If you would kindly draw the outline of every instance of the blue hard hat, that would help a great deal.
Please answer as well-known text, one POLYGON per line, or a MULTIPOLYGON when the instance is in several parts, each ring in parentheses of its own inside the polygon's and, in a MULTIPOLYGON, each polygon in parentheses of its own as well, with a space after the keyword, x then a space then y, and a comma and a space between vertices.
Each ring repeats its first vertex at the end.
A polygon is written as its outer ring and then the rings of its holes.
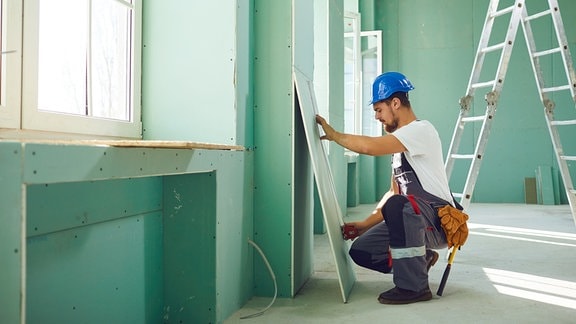
POLYGON ((372 99, 370 105, 386 99, 390 97, 393 93, 398 92, 408 92, 414 89, 414 87, 408 79, 402 74, 398 72, 386 72, 377 77, 374 82, 372 88, 372 99))

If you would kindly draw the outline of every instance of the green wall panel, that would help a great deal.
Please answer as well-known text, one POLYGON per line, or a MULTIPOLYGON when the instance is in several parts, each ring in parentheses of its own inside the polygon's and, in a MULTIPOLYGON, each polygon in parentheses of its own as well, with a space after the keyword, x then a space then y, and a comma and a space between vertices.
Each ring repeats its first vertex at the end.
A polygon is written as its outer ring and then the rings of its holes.
MULTIPOLYGON (((292 265, 291 254, 292 199, 292 127, 294 98, 293 93, 292 68, 292 1, 275 1, 255 0, 254 5, 254 24, 255 38, 254 63, 254 138, 255 145, 254 154, 254 240, 266 254, 275 273, 278 286, 278 297, 291 297, 291 269, 292 265)), ((254 257, 254 294, 264 296, 273 296, 274 288, 266 267, 260 258, 254 257)))
POLYGON ((0 323, 21 323, 21 288, 23 276, 21 270, 23 266, 23 255, 24 251, 22 221, 23 206, 21 202, 23 198, 20 167, 22 163, 21 148, 18 143, 3 143, 0 147, 0 258, 0 306, 0 323))
POLYGON ((171 323, 182 323, 191 321, 193 323, 208 323, 215 322, 216 317, 216 235, 216 177, 214 173, 199 174, 165 177, 163 198, 165 206, 165 216, 163 220, 164 250, 164 321, 171 323))
MULTIPOLYGON (((28 238, 27 243, 27 323, 152 323, 160 318, 162 303, 161 282, 161 212, 147 214, 120 219, 28 238)), ((52 208, 61 208, 54 204, 52 208)))
POLYGON ((245 62, 238 62, 236 56, 238 11, 247 1, 228 0, 224 1, 153 0, 143 1, 142 70, 142 101, 143 135, 145 139, 174 140, 184 140, 215 143, 236 144, 240 142, 237 136, 237 117, 244 118, 245 114, 239 111, 246 109, 245 100, 247 93, 245 88, 238 94, 235 82, 237 75, 236 65, 241 66, 241 71, 246 71, 245 62))
POLYGON ((161 177, 147 178, 119 179, 115 180, 31 185, 27 187, 27 236, 39 235, 74 227, 85 226, 113 219, 131 216, 151 211, 158 211, 162 210, 161 191, 161 177))
MULTIPOLYGON (((0 146, 1 179, 0 218, 3 222, 0 228, 1 258, 0 323, 18 323, 24 311, 33 324, 40 314, 47 314, 41 321, 80 322, 75 319, 98 322, 159 322, 167 314, 164 305, 164 295, 162 218, 174 211, 164 207, 164 194, 174 196, 174 188, 164 189, 163 177, 176 178, 172 181, 187 188, 186 200, 195 194, 212 207, 202 209, 210 224, 199 223, 197 230, 212 234, 212 250, 204 253, 216 261, 205 264, 194 263, 199 278, 209 272, 212 279, 211 289, 194 291, 201 304, 185 304, 190 315, 192 306, 201 308, 209 322, 221 322, 240 307, 252 296, 253 282, 252 248, 247 241, 253 234, 252 218, 253 154, 249 152, 208 150, 141 148, 2 142, 0 146), (55 314, 42 304, 48 297, 58 301, 63 314, 55 314), (28 264, 22 262, 22 252, 27 250, 22 236, 27 230, 30 249, 26 259, 28 264), (98 284, 103 285, 94 288, 94 296, 77 301, 71 298, 81 296, 98 284), (128 270, 132 276, 119 286, 113 286, 127 276, 128 270), (29 284, 25 293, 24 273, 28 273, 29 284), (111 310, 94 316, 101 307, 107 307, 111 310), (205 174, 212 178, 206 186, 205 174), (126 301, 126 291, 130 291, 130 301, 126 301), (131 314, 120 314, 127 309, 131 314), (206 311, 207 302, 211 310, 206 311), (108 301, 116 304, 107 306, 108 301)), ((165 240, 181 240, 190 243, 186 233, 165 240)), ((171 281, 175 294, 185 290, 171 281)), ((190 284, 183 279, 181 287, 190 284)), ((188 272, 188 278, 196 275, 188 272)))

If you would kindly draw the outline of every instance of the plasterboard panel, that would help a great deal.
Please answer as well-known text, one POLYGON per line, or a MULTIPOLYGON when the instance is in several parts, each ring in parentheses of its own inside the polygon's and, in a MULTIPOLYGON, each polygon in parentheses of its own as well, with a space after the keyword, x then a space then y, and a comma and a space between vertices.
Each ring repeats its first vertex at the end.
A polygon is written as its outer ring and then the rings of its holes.
POLYGON ((343 300, 345 304, 356 279, 351 260, 348 255, 349 246, 349 242, 343 240, 340 227, 343 223, 341 211, 339 207, 335 190, 334 183, 327 156, 322 145, 317 125, 315 121, 315 116, 317 110, 312 81, 296 68, 294 70, 294 78, 298 101, 312 163, 318 191, 323 212, 323 217, 327 227, 327 231, 330 245, 332 249, 343 300))

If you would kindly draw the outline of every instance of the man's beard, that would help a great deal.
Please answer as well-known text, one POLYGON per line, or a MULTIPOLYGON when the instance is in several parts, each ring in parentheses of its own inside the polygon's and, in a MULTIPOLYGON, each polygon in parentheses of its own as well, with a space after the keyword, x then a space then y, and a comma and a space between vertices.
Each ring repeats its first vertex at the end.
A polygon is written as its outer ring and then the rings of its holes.
POLYGON ((399 121, 397 117, 394 117, 393 121, 392 122, 388 124, 384 124, 384 128, 387 133, 393 133, 398 127, 398 123, 399 121))

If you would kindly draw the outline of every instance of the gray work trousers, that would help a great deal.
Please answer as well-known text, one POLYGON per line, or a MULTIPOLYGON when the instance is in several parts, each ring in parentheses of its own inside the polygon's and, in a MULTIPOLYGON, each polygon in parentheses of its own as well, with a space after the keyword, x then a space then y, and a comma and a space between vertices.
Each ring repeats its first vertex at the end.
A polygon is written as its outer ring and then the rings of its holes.
POLYGON ((440 221, 435 206, 415 196, 410 201, 406 196, 394 195, 384 205, 382 209, 384 221, 372 227, 353 242, 349 253, 356 264, 379 272, 388 273, 393 269, 393 281, 397 287, 414 291, 421 291, 428 288, 428 278, 426 256, 426 249, 439 249, 447 247, 446 237, 440 225, 440 221))

